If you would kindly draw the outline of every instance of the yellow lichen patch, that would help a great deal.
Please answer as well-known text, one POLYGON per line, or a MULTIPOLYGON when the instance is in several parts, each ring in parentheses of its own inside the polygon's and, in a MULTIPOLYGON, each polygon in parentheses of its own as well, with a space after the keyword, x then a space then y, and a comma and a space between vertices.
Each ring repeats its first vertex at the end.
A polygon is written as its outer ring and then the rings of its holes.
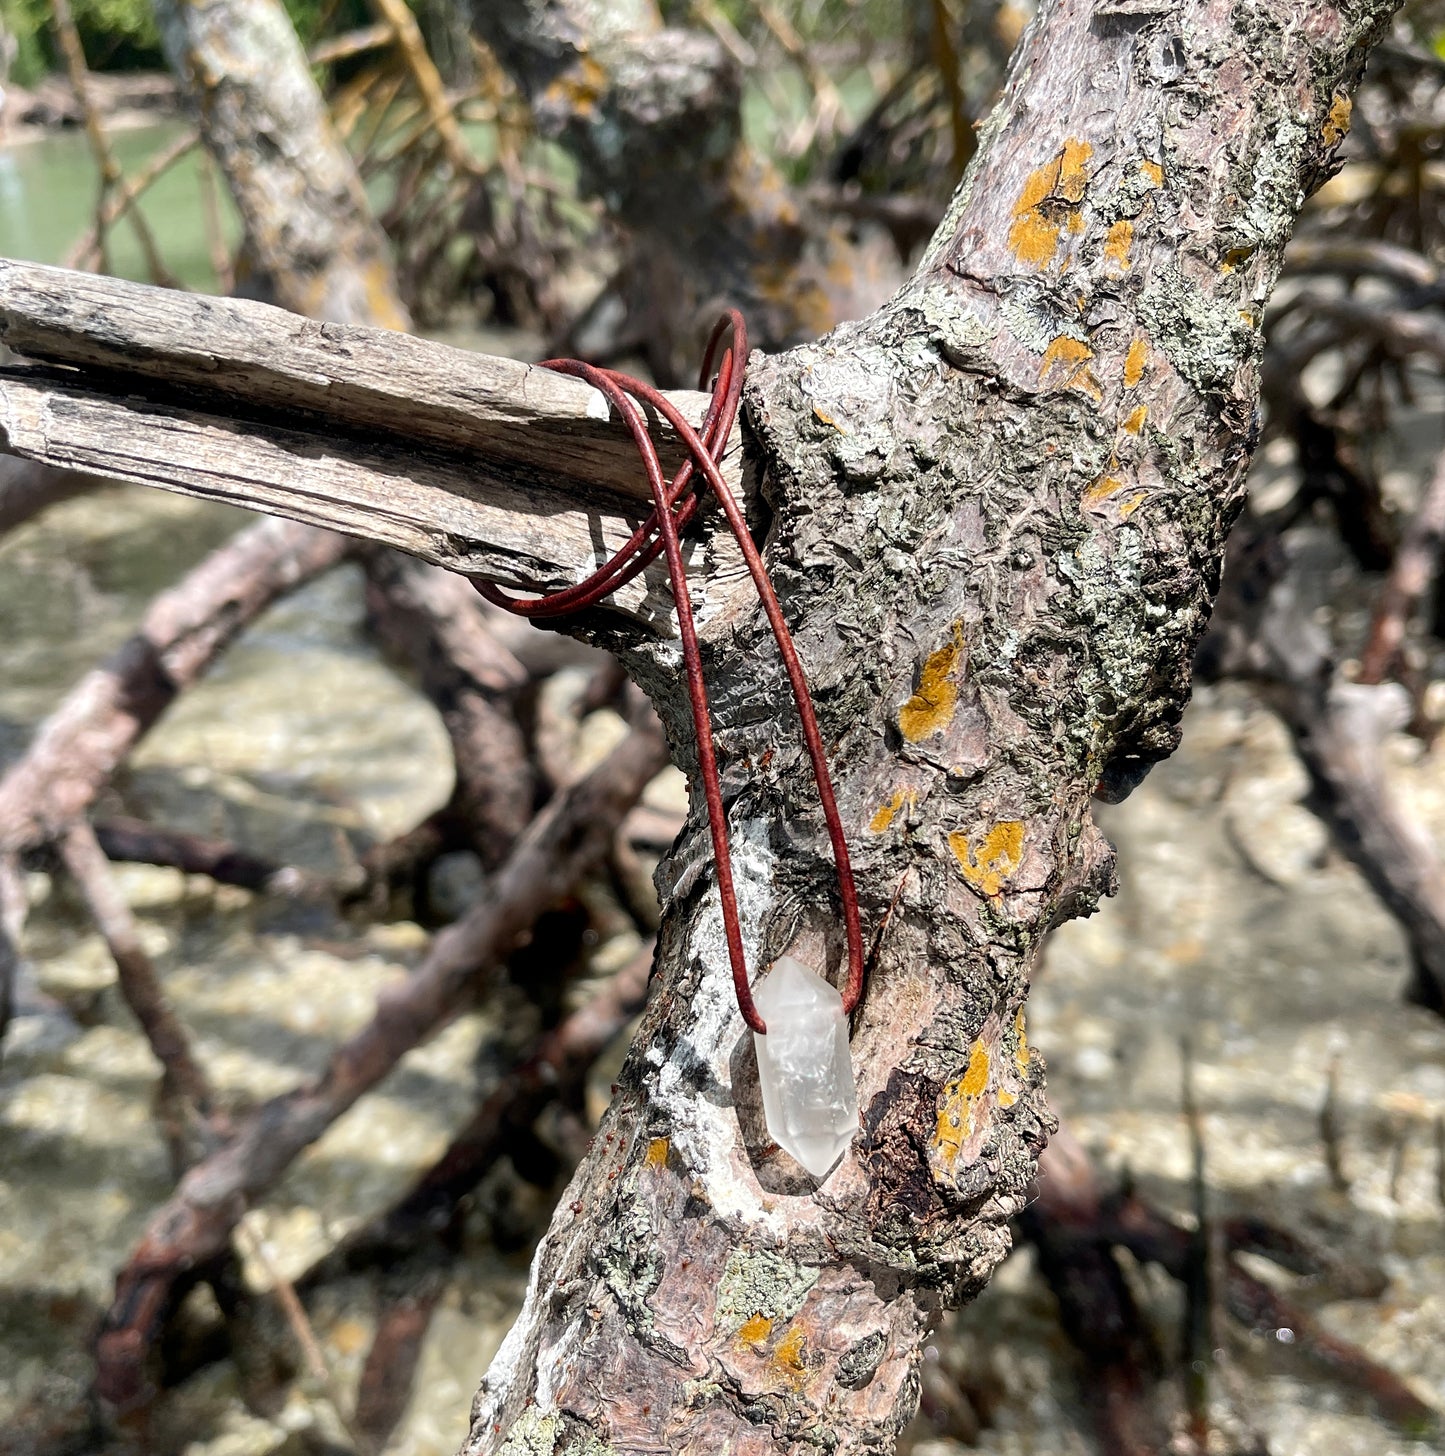
POLYGON ((1046 199, 1057 177, 1057 162, 1032 174, 1021 193, 1008 239, 1010 248, 1021 261, 1041 269, 1052 261, 1058 246, 1061 225, 1045 216, 1039 205, 1046 199))
POLYGON ((975 1129, 975 1105, 987 1087, 990 1069, 990 1058, 982 1040, 975 1042, 968 1067, 962 1076, 946 1085, 937 1117, 933 1148, 950 1164, 956 1161, 964 1144, 975 1129))
POLYGON ((1123 381, 1125 387, 1131 389, 1137 386, 1142 379, 1148 358, 1148 348, 1142 337, 1136 337, 1132 341, 1126 354, 1123 381))
POLYGON ((1140 170, 1152 186, 1162 186, 1164 171, 1162 165, 1150 159, 1141 159, 1140 164, 1140 170))
POLYGON ((1044 352, 1040 372, 1041 382, 1046 384, 1054 379, 1054 387, 1066 389, 1078 389, 1098 401, 1102 399, 1102 391, 1088 364, 1094 357, 1093 351, 1084 343, 1067 335, 1060 335, 1053 340, 1044 352))
POLYGON ((964 649, 962 625, 961 621, 953 623, 951 641, 929 655, 922 668, 918 688, 899 710, 898 721, 900 730, 907 742, 918 743, 947 727, 957 707, 959 689, 956 674, 964 649))
POLYGON ((738 1332, 737 1339, 740 1343, 760 1344, 771 1334, 772 1320, 761 1314, 754 1314, 743 1325, 738 1332))
POLYGON ((1005 1090, 1001 1090, 998 1094, 997 1098, 998 1106, 1002 1109, 1008 1108, 1015 1104, 1017 1098, 1015 1094, 1005 1090))
POLYGON ((822 423, 835 429, 841 434, 845 435, 849 433, 837 420, 822 410, 815 402, 812 407, 812 411, 816 419, 822 423))
POLYGON ((1077 205, 1083 201, 1088 181, 1087 163, 1092 156, 1093 148, 1090 143, 1071 137, 1065 140, 1059 163, 1059 172, 1055 195, 1067 202, 1077 205))
POLYGON ((1143 504, 1147 497, 1147 493, 1142 491, 1134 494, 1119 506, 1119 514, 1122 519, 1126 519, 1130 516, 1143 504))
POLYGON ((796 1376, 804 1371, 805 1365, 802 1356, 805 1335, 801 1328, 795 1327, 782 1339, 772 1357, 772 1364, 782 1373, 789 1376, 796 1376))
POLYGON ((969 1066, 960 1082, 961 1091, 971 1099, 977 1099, 987 1086, 990 1067, 990 1058, 986 1048, 981 1040, 975 1043, 970 1059, 969 1066))
POLYGON ((1030 1051, 1027 1039, 1024 1010, 1020 1008, 1016 1014, 1014 1026, 1016 1042, 1014 1057, 1016 1067, 1021 1074, 1026 1073, 1030 1063, 1030 1051))
POLYGON ((1347 94, 1337 94, 1334 99, 1322 130, 1322 140, 1327 147, 1333 147, 1341 141, 1349 131, 1352 113, 1352 100, 1347 94))
POLYGON ((915 796, 911 791, 899 790, 887 804, 880 805, 869 824, 869 831, 873 833, 883 833, 888 829, 896 816, 906 804, 911 810, 915 796))
POLYGON ((1221 266, 1221 273, 1230 273, 1251 257, 1257 250, 1254 245, 1239 245, 1230 248, 1225 254, 1221 266))
POLYGON ((964 833, 954 832, 949 835, 949 845, 958 862, 965 879, 990 898, 999 894, 1005 881, 1018 867, 1022 859, 1024 827, 1020 821, 1004 821, 990 829, 980 846, 974 847, 964 833))
MULTIPOLYGON (((1025 181, 1014 207, 1008 245, 1019 259, 1037 268, 1044 268, 1052 261, 1057 250, 1063 218, 1051 214, 1050 203, 1054 204, 1053 213, 1063 209, 1077 209, 1084 196, 1088 180, 1087 164, 1093 149, 1089 143, 1071 137, 1065 141, 1059 156, 1031 173, 1025 181)), ((1075 215, 1067 218, 1070 231, 1079 232, 1083 222, 1075 215)))
POLYGON ((1130 265, 1130 253, 1132 245, 1134 228, 1132 221, 1121 218, 1110 226, 1105 240, 1104 259, 1123 269, 1128 269, 1130 265))
POLYGON ((650 1139, 645 1157, 646 1164, 649 1168, 658 1169, 666 1166, 670 1148, 670 1140, 664 1137, 650 1139))
POLYGON ((1148 411, 1146 405, 1140 404, 1133 409, 1122 422, 1122 429, 1128 434, 1137 435, 1141 432, 1147 417, 1148 411))
POLYGON ((1081 504, 1086 508, 1091 508, 1110 498, 1124 486, 1124 480, 1117 475, 1107 474, 1086 488, 1081 499, 1081 504))

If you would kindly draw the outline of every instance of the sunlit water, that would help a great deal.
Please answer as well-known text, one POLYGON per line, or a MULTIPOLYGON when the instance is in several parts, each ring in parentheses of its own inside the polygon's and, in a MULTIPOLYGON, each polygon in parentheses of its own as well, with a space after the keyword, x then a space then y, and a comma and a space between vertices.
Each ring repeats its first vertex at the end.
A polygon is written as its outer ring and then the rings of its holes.
MULTIPOLYGON (((98 193, 97 169, 84 133, 77 129, 0 147, 0 256, 50 263, 62 263, 93 224, 98 193)), ((205 222, 204 190, 210 185, 198 151, 192 150, 163 174, 141 198, 139 206, 154 235, 161 240, 165 265, 184 285, 204 291, 215 291, 216 280, 205 222)), ((128 176, 134 176, 185 131, 183 123, 173 121, 112 133, 111 140, 118 161, 128 176)), ((150 282, 144 254, 131 222, 122 218, 107 234, 106 270, 121 277, 150 282)), ((212 189, 223 237, 232 244, 240 231, 233 207, 219 185, 212 189)))

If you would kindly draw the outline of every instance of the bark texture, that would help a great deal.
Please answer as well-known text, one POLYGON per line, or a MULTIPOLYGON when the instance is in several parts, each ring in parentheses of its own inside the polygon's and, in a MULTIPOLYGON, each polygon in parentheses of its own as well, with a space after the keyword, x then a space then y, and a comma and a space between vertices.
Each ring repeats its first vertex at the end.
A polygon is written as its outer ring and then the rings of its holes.
POLYGON ((197 112, 204 143, 219 164, 243 220, 251 289, 298 313, 334 323, 369 323, 404 331, 410 322, 397 291, 385 237, 372 216, 355 165, 335 134, 298 39, 279 0, 157 0, 154 7, 167 58, 197 112))
MULTIPOLYGON (((467 1453, 882 1451, 913 1412, 920 1341, 940 1308, 977 1292, 1001 1257, 1051 1120, 1020 1010, 1038 938, 1112 888, 1112 853, 1088 813, 1094 789, 1118 798, 1171 748, 1255 432, 1261 314, 1301 201, 1326 174, 1349 119, 1349 95, 1390 4, 1203 0, 1172 6, 1053 0, 1028 31, 976 160, 914 281, 876 316, 776 359, 756 361, 746 404, 770 504, 768 557, 812 684, 878 958, 852 1040, 863 1132, 821 1187, 766 1140, 749 1042, 733 1002, 705 829, 696 814, 665 869, 659 986, 610 1111, 537 1256, 525 1308, 479 1391, 467 1453)), ((840 955, 831 866, 783 682, 758 612, 737 586, 715 582, 701 606, 745 937, 758 970, 786 951, 821 968, 840 955)), ((623 630, 608 638, 660 703, 682 763, 690 762, 672 644, 623 630)))

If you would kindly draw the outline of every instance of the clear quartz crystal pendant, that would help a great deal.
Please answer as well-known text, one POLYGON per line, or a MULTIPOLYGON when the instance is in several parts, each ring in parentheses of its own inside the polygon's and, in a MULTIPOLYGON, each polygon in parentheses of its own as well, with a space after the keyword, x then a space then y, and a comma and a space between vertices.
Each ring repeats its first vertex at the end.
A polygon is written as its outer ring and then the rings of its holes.
POLYGON ((767 1027, 766 1035, 753 1034, 767 1129, 773 1139, 816 1178, 823 1179, 846 1150, 858 1128, 857 1099, 849 1052, 848 1025, 839 991, 795 958, 781 956, 755 990, 754 1001, 767 1027))

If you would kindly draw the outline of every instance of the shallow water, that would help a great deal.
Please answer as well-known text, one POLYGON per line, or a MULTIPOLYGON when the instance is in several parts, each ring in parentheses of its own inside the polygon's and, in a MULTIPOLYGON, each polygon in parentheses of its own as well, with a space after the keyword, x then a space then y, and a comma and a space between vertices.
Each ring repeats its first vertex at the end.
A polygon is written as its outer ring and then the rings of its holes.
MULTIPOLYGON (((61 263, 92 224, 97 194, 97 171, 85 136, 79 129, 0 146, 0 256, 46 263, 61 263)), ((203 188, 207 186, 198 151, 192 150, 157 180, 141 199, 139 208, 160 242, 165 264, 185 286, 213 292, 217 286, 204 219, 203 188)), ((186 129, 178 120, 111 132, 114 154, 128 176, 133 176, 186 129)), ((150 282, 144 254, 133 227, 124 218, 110 231, 105 271, 127 278, 150 282)), ((240 232, 236 215, 223 186, 213 188, 222 235, 233 246, 240 232)))

